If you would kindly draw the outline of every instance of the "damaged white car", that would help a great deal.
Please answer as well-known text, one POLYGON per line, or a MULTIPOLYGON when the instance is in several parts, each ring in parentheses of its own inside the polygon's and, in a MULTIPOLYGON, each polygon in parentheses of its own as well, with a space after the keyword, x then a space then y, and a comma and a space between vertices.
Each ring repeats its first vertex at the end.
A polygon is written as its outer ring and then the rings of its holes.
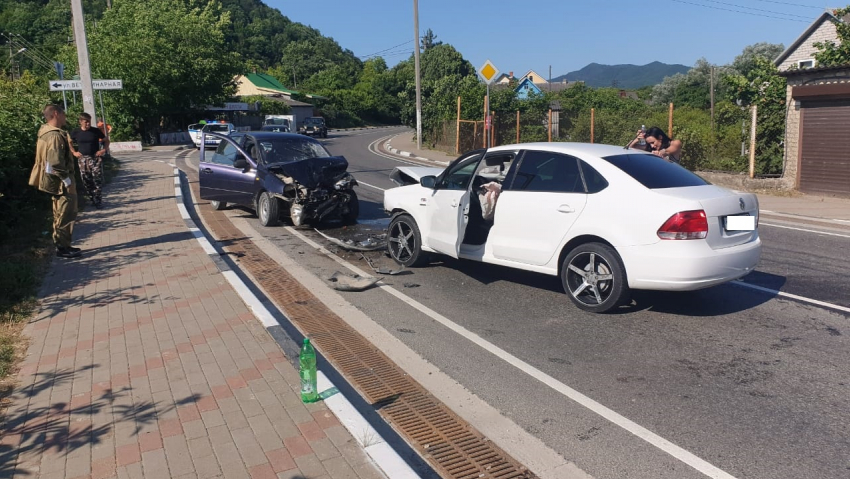
POLYGON ((336 219, 348 224, 356 223, 359 213, 359 203, 354 188, 358 183, 347 171, 348 163, 344 157, 331 155, 322 144, 311 138, 295 134, 263 131, 232 135, 228 137, 220 136, 221 142, 211 157, 207 158, 202 146, 199 178, 201 198, 210 200, 214 209, 222 209, 231 203, 255 209, 263 227, 277 225, 282 217, 288 216, 294 226, 336 219))
POLYGON ((601 313, 613 310, 628 301, 631 289, 681 291, 705 288, 740 278, 752 271, 760 259, 761 241, 757 230, 759 207, 756 195, 731 191, 711 184, 686 169, 650 154, 608 145, 569 143, 528 143, 473 151, 459 157, 445 169, 397 167, 390 177, 401 186, 384 192, 384 208, 391 216, 387 239, 390 256, 403 266, 425 265, 429 252, 558 276, 570 299, 582 310, 601 313))

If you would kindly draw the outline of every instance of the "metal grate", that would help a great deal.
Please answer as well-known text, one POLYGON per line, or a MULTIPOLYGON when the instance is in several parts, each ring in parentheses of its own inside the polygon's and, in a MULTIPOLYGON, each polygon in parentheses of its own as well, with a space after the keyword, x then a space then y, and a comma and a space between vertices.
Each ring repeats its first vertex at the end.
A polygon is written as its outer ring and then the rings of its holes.
MULTIPOLYGON (((225 251, 234 256, 242 268, 261 281, 261 286, 269 297, 316 346, 364 398, 372 404, 390 425, 445 479, 532 479, 537 477, 458 416, 409 376, 365 338, 341 319, 241 233, 222 212, 213 210, 205 201, 197 204, 203 220, 211 232, 222 244, 225 251)), ((192 183, 193 195, 199 199, 198 183, 192 183)))

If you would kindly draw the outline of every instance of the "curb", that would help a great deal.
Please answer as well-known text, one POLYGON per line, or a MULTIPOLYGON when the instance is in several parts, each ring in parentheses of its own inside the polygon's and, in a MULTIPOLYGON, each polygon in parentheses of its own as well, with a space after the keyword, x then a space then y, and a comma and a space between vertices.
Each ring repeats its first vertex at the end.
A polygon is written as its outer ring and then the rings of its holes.
MULTIPOLYGON (((185 174, 167 161, 155 160, 172 166, 174 173, 174 194, 178 210, 188 229, 208 255, 225 279, 281 348, 295 368, 298 355, 298 346, 291 336, 287 334, 273 312, 269 310, 261 299, 257 297, 236 271, 221 258, 226 255, 206 236, 205 232, 191 216, 185 202, 195 200, 183 194, 183 188, 189 189, 185 174)), ((333 389, 339 391, 322 401, 333 412, 378 469, 392 479, 421 479, 417 473, 352 404, 346 396, 328 377, 322 369, 317 369, 319 388, 324 390, 333 389), (360 438, 371 438, 367 443, 360 438)), ((268 305, 274 309, 274 305, 268 305)))
POLYGON ((391 154, 402 157, 414 159, 420 161, 435 163, 442 165, 447 165, 448 163, 418 156, 413 153, 397 149, 391 146, 392 137, 385 142, 383 146, 385 151, 391 154))

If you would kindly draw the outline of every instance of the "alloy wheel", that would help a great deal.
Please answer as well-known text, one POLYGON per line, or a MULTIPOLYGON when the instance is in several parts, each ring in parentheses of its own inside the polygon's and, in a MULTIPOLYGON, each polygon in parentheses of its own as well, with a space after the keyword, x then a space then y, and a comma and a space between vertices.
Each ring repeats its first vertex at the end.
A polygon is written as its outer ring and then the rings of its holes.
POLYGON ((614 289, 614 276, 612 267, 604 257, 594 252, 583 252, 573 257, 568 266, 566 282, 569 293, 578 301, 587 305, 599 305, 605 302, 611 295, 614 289))
POLYGON ((412 227, 404 221, 398 221, 393 224, 388 239, 390 252, 394 259, 400 263, 404 263, 410 260, 414 254, 415 242, 414 233, 412 227))

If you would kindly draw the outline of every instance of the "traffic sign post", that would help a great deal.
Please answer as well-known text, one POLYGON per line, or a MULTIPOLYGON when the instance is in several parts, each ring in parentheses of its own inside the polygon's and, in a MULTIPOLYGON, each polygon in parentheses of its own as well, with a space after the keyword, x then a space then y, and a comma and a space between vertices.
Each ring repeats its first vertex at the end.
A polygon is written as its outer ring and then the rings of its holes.
MULTIPOLYGON (((487 93, 485 99, 485 116, 487 123, 485 126, 485 132, 491 128, 490 121, 489 101, 490 95, 490 86, 497 77, 499 73, 498 68, 488 59, 478 70, 479 74, 486 83, 487 89, 487 93)), ((490 135, 485 133, 485 147, 489 147, 490 139, 490 135)))
MULTIPOLYGON (((82 80, 51 80, 49 83, 50 91, 82 90, 82 80)), ((123 89, 123 81, 119 79, 112 79, 108 80, 92 80, 93 89, 98 90, 118 90, 123 89)))

